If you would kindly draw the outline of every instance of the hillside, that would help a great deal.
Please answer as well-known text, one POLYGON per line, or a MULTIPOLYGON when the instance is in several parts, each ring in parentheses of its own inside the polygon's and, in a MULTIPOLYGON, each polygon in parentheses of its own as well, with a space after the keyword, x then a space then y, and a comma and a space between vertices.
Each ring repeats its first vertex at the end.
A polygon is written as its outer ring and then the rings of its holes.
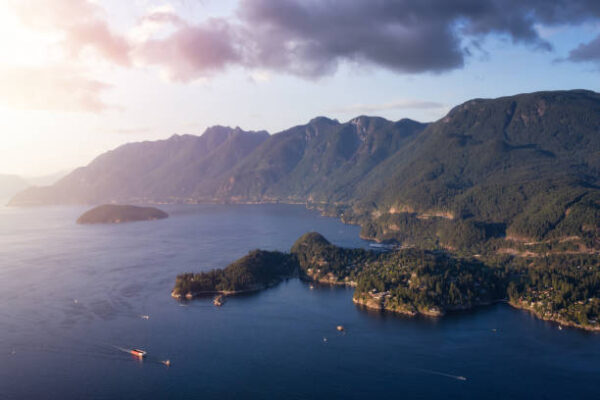
POLYGON ((358 190, 368 193, 362 200, 362 207, 355 207, 357 215, 375 210, 377 217, 371 231, 364 232, 365 236, 396 237, 395 231, 417 230, 432 240, 440 240, 450 247, 460 247, 484 237, 505 236, 525 242, 572 236, 597 236, 600 222, 600 195, 598 183, 600 176, 600 95, 586 91, 542 92, 488 100, 472 100, 453 109, 447 116, 433 124, 416 140, 374 170, 358 190), (458 228, 465 237, 455 234, 458 228), (454 236, 447 240, 443 236, 454 236))
POLYGON ((184 135, 175 135, 165 140, 127 144, 99 156, 86 167, 79 168, 51 186, 30 188, 20 193, 12 199, 10 205, 81 204, 94 204, 115 202, 124 203, 138 203, 185 202, 206 194, 210 199, 216 185, 214 178, 245 157, 269 137, 267 132, 246 132, 238 128, 234 129, 225 127, 216 126, 206 130, 202 136, 184 135))
POLYGON ((118 202, 202 202, 206 201, 249 202, 272 201, 303 202, 363 227, 362 236, 379 240, 393 240, 428 248, 465 249, 475 252, 491 249, 522 253, 527 245, 546 247, 545 251, 598 252, 600 232, 600 95, 591 91, 576 90, 523 94, 495 99, 474 99, 456 107, 440 120, 428 125, 405 119, 395 122, 375 117, 359 117, 343 123, 323 117, 270 136, 266 132, 252 133, 221 127, 210 128, 201 136, 176 136, 164 141, 128 144, 99 157, 86 167, 79 169, 52 186, 27 190, 14 198, 10 205, 118 202))
POLYGON ((374 167, 389 157, 426 126, 407 119, 396 123, 380 118, 360 117, 344 124, 321 117, 270 137, 266 132, 245 132, 241 130, 222 127, 211 127, 201 136, 174 136, 167 140, 127 144, 100 156, 85 167, 80 168, 50 187, 33 188, 21 193, 11 201, 11 205, 72 204, 95 204, 103 202, 147 202, 260 201, 267 199, 294 199, 302 201, 316 193, 326 193, 333 197, 338 189, 354 186, 374 167))
POLYGON ((392 122, 382 118, 361 116, 344 123, 322 117, 311 120, 308 124, 294 127, 273 136, 261 146, 229 175, 219 190, 219 197, 226 198, 259 200, 268 199, 280 199, 302 201, 306 200, 323 202, 338 201, 352 201, 356 196, 355 187, 376 167, 395 154, 421 132, 427 125, 406 119, 396 122, 392 122))

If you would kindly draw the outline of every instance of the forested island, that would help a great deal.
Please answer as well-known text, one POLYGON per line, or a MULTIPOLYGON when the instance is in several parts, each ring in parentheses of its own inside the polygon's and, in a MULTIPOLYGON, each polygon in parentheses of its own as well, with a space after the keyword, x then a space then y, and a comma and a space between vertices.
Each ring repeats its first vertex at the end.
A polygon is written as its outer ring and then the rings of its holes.
POLYGON ((152 207, 143 207, 128 205, 122 205, 106 204, 94 208, 81 215, 77 220, 77 224, 112 224, 141 221, 148 221, 167 218, 168 214, 162 210, 152 207))
POLYGON ((355 287, 353 302, 370 309, 393 312, 409 316, 420 315, 434 317, 444 316, 447 312, 466 310, 504 300, 515 307, 531 311, 540 318, 583 329, 600 331, 598 320, 600 312, 600 264, 597 257, 588 255, 569 257, 557 255, 528 259, 507 255, 488 257, 462 257, 446 252, 409 248, 386 252, 360 249, 347 249, 333 245, 321 235, 313 232, 299 238, 288 253, 255 250, 225 268, 197 274, 188 273, 177 276, 172 296, 181 299, 216 294, 230 295, 246 291, 265 289, 295 275, 306 281, 355 287))

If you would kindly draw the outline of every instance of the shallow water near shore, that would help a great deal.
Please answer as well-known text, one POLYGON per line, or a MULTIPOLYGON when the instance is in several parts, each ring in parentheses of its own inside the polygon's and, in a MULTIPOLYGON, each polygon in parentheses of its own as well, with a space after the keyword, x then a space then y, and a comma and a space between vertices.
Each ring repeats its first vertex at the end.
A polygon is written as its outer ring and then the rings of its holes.
POLYGON ((503 303, 438 319, 414 319, 365 311, 351 303, 353 288, 317 286, 313 289, 295 278, 263 292, 229 298, 223 307, 214 307, 210 299, 180 303, 169 296, 176 274, 223 267, 255 248, 287 251, 300 234, 316 230, 338 245, 352 247, 369 245, 358 237, 359 229, 294 205, 202 205, 161 207, 172 216, 165 220, 117 225, 79 226, 74 223, 85 207, 0 208, 0 399, 43 398, 120 398, 361 398, 384 395, 407 398, 596 398, 600 386, 600 335, 571 329, 560 329, 503 303), (119 349, 135 348, 145 349, 149 356, 143 362, 119 349), (342 334, 335 329, 340 324, 346 328, 342 334), (160 362, 170 358, 170 369, 160 362))

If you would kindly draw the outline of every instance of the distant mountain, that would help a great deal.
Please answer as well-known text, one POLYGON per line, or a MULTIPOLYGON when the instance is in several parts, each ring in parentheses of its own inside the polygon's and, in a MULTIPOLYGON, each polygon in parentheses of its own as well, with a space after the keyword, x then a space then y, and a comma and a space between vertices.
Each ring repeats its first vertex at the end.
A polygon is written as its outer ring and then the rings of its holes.
POLYGON ((11 201, 10 205, 71 204, 90 204, 115 202, 130 203, 189 201, 197 199, 199 195, 214 190, 218 184, 214 179, 242 160, 270 136, 265 132, 246 132, 238 128, 234 129, 218 126, 207 129, 203 136, 175 135, 166 140, 126 144, 99 156, 87 166, 77 169, 51 186, 30 188, 20 193, 11 201))
POLYGON ((414 240, 432 245, 461 248, 495 237, 538 240, 574 236, 588 240, 582 246, 595 246, 591 237, 600 238, 600 95, 591 91, 575 90, 523 94, 495 99, 474 99, 454 108, 447 116, 429 125, 405 119, 395 122, 375 117, 359 117, 345 123, 321 117, 271 136, 264 132, 253 133, 224 127, 209 128, 202 136, 176 136, 164 141, 127 144, 99 157, 86 167, 77 170, 50 187, 29 189, 12 198, 11 205, 125 202, 133 203, 226 201, 241 202, 268 201, 311 202, 330 214, 340 216, 346 221, 361 224, 364 236, 377 239, 414 240))
POLYGON ((22 178, 15 175, 4 175, 0 174, 0 200, 5 199, 9 199, 22 190, 29 186, 28 182, 22 178))
POLYGON ((24 176, 23 178, 32 186, 47 186, 52 185, 73 171, 71 170, 62 170, 53 173, 39 176, 24 176))
POLYGON ((177 135, 162 141, 126 144, 97 158, 87 166, 76 170, 52 186, 28 189, 11 200, 11 205, 125 203, 190 202, 219 200, 234 201, 261 201, 267 199, 294 199, 302 201, 316 192, 320 197, 335 196, 336 188, 354 185, 374 167, 393 154, 427 125, 409 120, 403 120, 395 123, 381 118, 360 117, 344 124, 322 117, 270 137, 267 132, 250 132, 218 126, 210 128, 201 136, 177 135))

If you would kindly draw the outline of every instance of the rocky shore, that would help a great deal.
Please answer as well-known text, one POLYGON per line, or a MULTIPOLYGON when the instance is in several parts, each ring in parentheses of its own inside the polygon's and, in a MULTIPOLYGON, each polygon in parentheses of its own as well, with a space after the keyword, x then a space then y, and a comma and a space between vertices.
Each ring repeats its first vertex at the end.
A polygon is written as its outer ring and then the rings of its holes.
POLYGON ((389 300, 390 295, 386 292, 381 293, 356 293, 353 297, 353 302, 358 305, 370 310, 390 312, 410 317, 421 315, 429 317, 440 317, 446 314, 436 306, 428 309, 422 308, 421 309, 409 304, 392 304, 389 300))

